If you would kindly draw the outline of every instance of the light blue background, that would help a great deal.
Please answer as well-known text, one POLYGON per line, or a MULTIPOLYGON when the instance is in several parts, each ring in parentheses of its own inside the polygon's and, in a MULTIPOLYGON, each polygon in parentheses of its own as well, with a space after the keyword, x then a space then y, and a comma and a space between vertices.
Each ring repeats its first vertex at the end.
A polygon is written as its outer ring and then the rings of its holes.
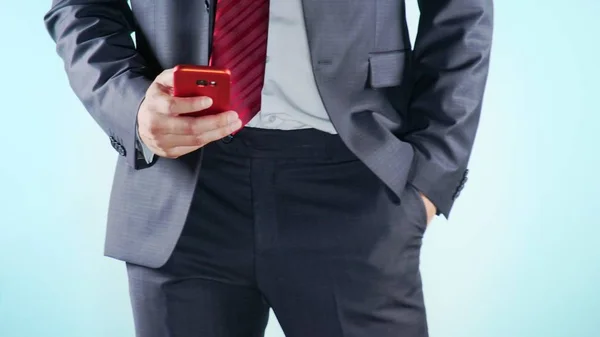
MULTIPOLYGON (((599 191, 600 98, 600 3, 596 0, 497 0, 496 5, 496 26, 493 59, 481 125, 470 167, 470 179, 453 212, 450 222, 438 219, 429 227, 423 250, 422 262, 431 337, 600 337, 600 221, 596 213, 600 206, 599 191)), ((102 256, 105 217, 116 155, 109 142, 72 94, 53 45, 43 27, 42 18, 51 1, 0 0, 0 97, 1 115, 0 210, 0 337, 58 336, 63 337, 133 337, 133 327, 123 264, 102 256)), ((273 318, 268 331, 268 337, 284 336, 273 318)), ((413 33, 417 18, 415 0, 409 0, 413 33)))

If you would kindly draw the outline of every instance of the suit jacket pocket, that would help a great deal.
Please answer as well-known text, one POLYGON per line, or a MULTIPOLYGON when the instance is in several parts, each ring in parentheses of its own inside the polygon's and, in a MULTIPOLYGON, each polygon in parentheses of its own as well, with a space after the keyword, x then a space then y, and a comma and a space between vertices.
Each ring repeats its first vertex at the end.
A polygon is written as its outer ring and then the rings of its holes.
POLYGON ((369 83, 372 88, 382 88, 400 86, 405 78, 410 56, 410 49, 402 50, 384 52, 370 53, 369 56, 369 83))

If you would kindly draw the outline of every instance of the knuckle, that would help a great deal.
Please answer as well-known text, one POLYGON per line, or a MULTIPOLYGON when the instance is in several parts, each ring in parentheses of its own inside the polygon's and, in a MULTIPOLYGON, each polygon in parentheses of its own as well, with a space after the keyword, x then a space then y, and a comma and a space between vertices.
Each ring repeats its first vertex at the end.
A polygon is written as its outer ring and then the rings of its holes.
POLYGON ((154 147, 155 147, 164 151, 166 150, 165 147, 164 141, 159 137, 153 137, 151 140, 154 147))
POLYGON ((164 98, 165 104, 165 112, 169 114, 174 114, 174 113, 176 110, 177 105, 177 101, 175 99, 168 97, 169 98, 164 98))
POLYGON ((196 132, 197 128, 197 124, 192 121, 186 121, 186 122, 182 124, 182 130, 184 134, 189 134, 187 135, 193 134, 196 132))
POLYGON ((148 131, 151 136, 154 136, 160 133, 162 129, 162 126, 160 122, 160 119, 155 116, 149 118, 147 126, 148 131))

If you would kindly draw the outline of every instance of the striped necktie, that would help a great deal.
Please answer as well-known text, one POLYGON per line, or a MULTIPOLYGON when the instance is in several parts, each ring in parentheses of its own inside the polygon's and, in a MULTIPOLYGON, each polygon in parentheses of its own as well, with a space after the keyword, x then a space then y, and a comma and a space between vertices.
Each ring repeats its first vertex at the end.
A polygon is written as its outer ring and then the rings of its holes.
POLYGON ((264 82, 269 14, 269 0, 218 0, 216 9, 211 60, 211 66, 230 69, 231 77, 231 110, 237 111, 244 126, 261 110, 261 93, 264 82))

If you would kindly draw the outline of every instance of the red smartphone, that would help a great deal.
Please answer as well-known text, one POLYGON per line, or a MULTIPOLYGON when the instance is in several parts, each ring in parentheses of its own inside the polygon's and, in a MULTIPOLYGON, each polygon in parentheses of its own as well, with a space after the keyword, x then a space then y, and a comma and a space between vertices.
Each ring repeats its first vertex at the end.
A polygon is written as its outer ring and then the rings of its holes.
POLYGON ((178 65, 174 68, 173 89, 173 96, 180 97, 207 96, 213 100, 213 104, 209 109, 189 114, 191 116, 200 116, 221 113, 230 109, 230 93, 231 77, 229 69, 217 68, 208 66, 188 65, 178 65))

